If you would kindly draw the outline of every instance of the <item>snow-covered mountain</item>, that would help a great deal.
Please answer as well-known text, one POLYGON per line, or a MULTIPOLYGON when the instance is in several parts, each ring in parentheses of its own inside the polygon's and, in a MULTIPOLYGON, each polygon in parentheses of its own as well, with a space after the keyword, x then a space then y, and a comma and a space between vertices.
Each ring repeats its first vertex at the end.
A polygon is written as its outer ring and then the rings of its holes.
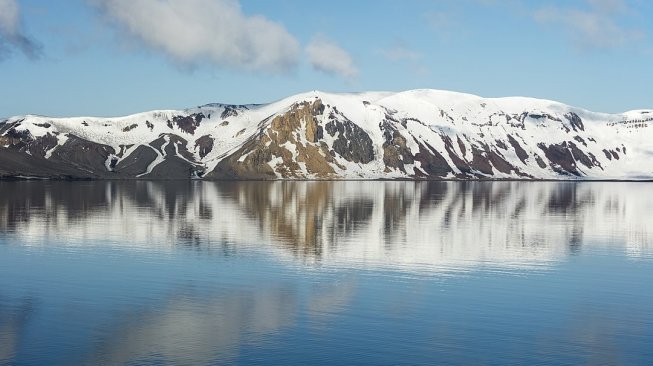
POLYGON ((413 90, 397 93, 330 94, 316 91, 292 96, 274 103, 259 105, 235 105, 211 104, 189 109, 152 111, 119 118, 52 118, 32 115, 13 117, 0 122, 0 176, 7 177, 188 179, 593 179, 653 179, 653 148, 648 148, 653 132, 653 110, 640 110, 617 114, 596 113, 551 101, 517 97, 507 98, 486 98, 465 94, 433 90, 413 90))

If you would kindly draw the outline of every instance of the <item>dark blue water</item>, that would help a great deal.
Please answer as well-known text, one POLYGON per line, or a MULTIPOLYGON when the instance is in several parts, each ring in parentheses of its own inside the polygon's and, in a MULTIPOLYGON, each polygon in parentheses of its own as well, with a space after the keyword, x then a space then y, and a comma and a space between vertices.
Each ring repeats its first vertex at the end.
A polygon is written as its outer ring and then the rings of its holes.
POLYGON ((261 182, 221 183, 197 182, 0 182, 0 365, 144 364, 167 365, 240 364, 286 365, 293 364, 422 365, 445 364, 653 364, 653 197, 649 183, 385 182, 261 182))

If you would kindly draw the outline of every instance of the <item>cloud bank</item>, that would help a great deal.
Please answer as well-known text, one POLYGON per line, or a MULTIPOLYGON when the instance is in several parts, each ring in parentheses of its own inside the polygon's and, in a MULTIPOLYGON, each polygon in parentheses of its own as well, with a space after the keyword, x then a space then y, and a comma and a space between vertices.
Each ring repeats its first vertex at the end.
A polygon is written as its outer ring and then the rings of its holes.
POLYGON ((310 63, 314 69, 330 75, 334 75, 342 77, 346 79, 353 79, 357 77, 358 71, 351 56, 342 48, 332 41, 321 35, 318 35, 312 39, 305 49, 310 63))
MULTIPOLYGON (((161 52, 182 65, 195 65, 209 63, 218 67, 274 73, 286 73, 294 69, 301 61, 302 51, 299 41, 280 23, 272 21, 260 15, 248 15, 243 13, 238 0, 88 0, 114 25, 129 39, 136 39, 148 48, 161 52)), ((351 80, 359 74, 350 55, 335 43, 319 34, 303 50, 314 70, 351 80)))
POLYGON ((5 59, 16 49, 23 53, 26 57, 33 59, 38 58, 41 53, 41 47, 34 41, 25 34, 22 28, 20 18, 20 9, 16 0, 0 0, 0 60, 5 59))
POLYGON ((287 72, 295 67, 300 57, 300 43, 280 24, 259 15, 250 16, 243 13, 237 0, 106 0, 102 1, 96 0, 92 2, 115 24, 128 35, 136 38, 150 48, 163 52, 174 60, 183 64, 192 65, 208 61, 220 67, 279 73, 287 72))

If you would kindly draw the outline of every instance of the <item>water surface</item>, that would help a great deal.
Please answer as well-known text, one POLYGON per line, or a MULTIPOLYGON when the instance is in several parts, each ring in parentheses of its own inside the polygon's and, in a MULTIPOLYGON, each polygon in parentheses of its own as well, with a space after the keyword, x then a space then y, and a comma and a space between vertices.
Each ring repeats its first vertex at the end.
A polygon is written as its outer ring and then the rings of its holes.
POLYGON ((650 183, 442 182, 53 182, 0 182, 0 364, 35 365, 108 364, 389 364, 653 364, 653 197, 650 183))

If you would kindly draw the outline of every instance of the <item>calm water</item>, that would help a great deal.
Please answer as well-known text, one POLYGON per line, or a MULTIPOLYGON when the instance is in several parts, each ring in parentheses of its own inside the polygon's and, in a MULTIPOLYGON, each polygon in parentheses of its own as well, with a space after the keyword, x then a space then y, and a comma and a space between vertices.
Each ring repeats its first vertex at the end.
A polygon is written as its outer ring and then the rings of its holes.
POLYGON ((186 182, 0 182, 0 364, 35 365, 114 364, 265 364, 414 364, 653 364, 653 186, 647 183, 389 182, 258 182, 236 183, 186 182))

